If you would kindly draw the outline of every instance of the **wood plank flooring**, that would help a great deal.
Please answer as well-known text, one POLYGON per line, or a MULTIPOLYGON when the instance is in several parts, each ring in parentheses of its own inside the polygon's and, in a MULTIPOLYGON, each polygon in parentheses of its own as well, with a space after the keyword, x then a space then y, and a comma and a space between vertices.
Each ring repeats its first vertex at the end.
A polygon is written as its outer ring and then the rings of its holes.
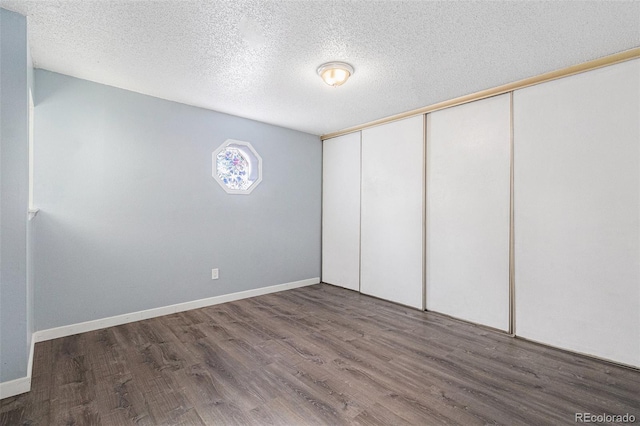
POLYGON ((640 423, 640 372, 527 342, 435 314, 417 311, 325 284, 320 284, 38 343, 35 348, 32 392, 0 401, 0 425, 330 425, 415 425, 462 424, 544 425, 575 424, 574 412, 632 414, 640 423))

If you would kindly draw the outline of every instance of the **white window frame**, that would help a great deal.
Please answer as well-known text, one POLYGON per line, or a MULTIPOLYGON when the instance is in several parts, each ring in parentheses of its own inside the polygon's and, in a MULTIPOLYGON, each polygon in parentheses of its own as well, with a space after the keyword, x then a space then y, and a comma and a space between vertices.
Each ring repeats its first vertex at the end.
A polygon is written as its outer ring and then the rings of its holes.
POLYGON ((252 145, 248 142, 231 139, 228 139, 212 153, 212 176, 225 191, 229 194, 241 194, 248 195, 257 187, 262 180, 262 158, 255 150, 252 145), (251 167, 256 169, 256 176, 247 189, 236 189, 228 187, 220 177, 217 172, 217 155, 229 147, 232 147, 240 150, 247 155, 248 159, 251 163, 251 167))

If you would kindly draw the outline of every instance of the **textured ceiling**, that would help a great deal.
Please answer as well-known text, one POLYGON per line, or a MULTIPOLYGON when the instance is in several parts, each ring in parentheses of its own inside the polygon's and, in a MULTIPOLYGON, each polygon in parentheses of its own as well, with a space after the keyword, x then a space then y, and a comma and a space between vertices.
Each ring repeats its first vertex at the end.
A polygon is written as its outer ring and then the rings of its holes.
POLYGON ((130 1, 18 1, 0 0, 0 6, 28 16, 31 53, 36 67, 163 98, 317 134, 324 134, 359 124, 640 46, 640 2, 547 2, 309 1, 182 1, 176 0, 130 1), (355 75, 341 88, 328 88, 315 73, 321 63, 333 60, 347 61, 355 67, 355 75))

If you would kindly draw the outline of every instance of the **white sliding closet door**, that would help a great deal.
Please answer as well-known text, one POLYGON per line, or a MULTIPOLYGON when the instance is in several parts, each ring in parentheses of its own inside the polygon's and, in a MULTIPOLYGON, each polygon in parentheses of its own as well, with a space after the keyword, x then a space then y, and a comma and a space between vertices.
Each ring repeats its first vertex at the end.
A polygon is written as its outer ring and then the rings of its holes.
POLYGON ((428 114, 427 123, 427 259, 426 299, 427 309, 507 331, 509 327, 509 239, 510 217, 510 145, 511 141, 510 106, 510 94, 505 94, 428 114))
POLYGON ((367 129, 362 131, 362 164, 361 267, 361 292, 381 298, 417 308, 423 309, 423 247, 424 151, 424 116, 418 116, 367 129))
POLYGON ((359 290, 360 256, 360 132, 357 132, 323 141, 323 197, 322 220, 322 281, 354 290, 359 290))
POLYGON ((640 59, 619 64, 516 91, 514 99, 515 185, 516 332, 520 336, 559 347, 640 367, 640 59))

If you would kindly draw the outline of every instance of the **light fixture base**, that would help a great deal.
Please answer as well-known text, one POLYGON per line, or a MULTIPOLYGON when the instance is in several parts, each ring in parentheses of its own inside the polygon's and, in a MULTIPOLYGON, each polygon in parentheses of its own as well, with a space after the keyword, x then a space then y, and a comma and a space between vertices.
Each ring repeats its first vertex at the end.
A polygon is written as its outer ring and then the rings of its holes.
POLYGON ((334 61, 321 64, 316 71, 326 84, 335 87, 339 86, 345 83, 350 76, 354 74, 354 68, 350 64, 343 62, 334 61))

